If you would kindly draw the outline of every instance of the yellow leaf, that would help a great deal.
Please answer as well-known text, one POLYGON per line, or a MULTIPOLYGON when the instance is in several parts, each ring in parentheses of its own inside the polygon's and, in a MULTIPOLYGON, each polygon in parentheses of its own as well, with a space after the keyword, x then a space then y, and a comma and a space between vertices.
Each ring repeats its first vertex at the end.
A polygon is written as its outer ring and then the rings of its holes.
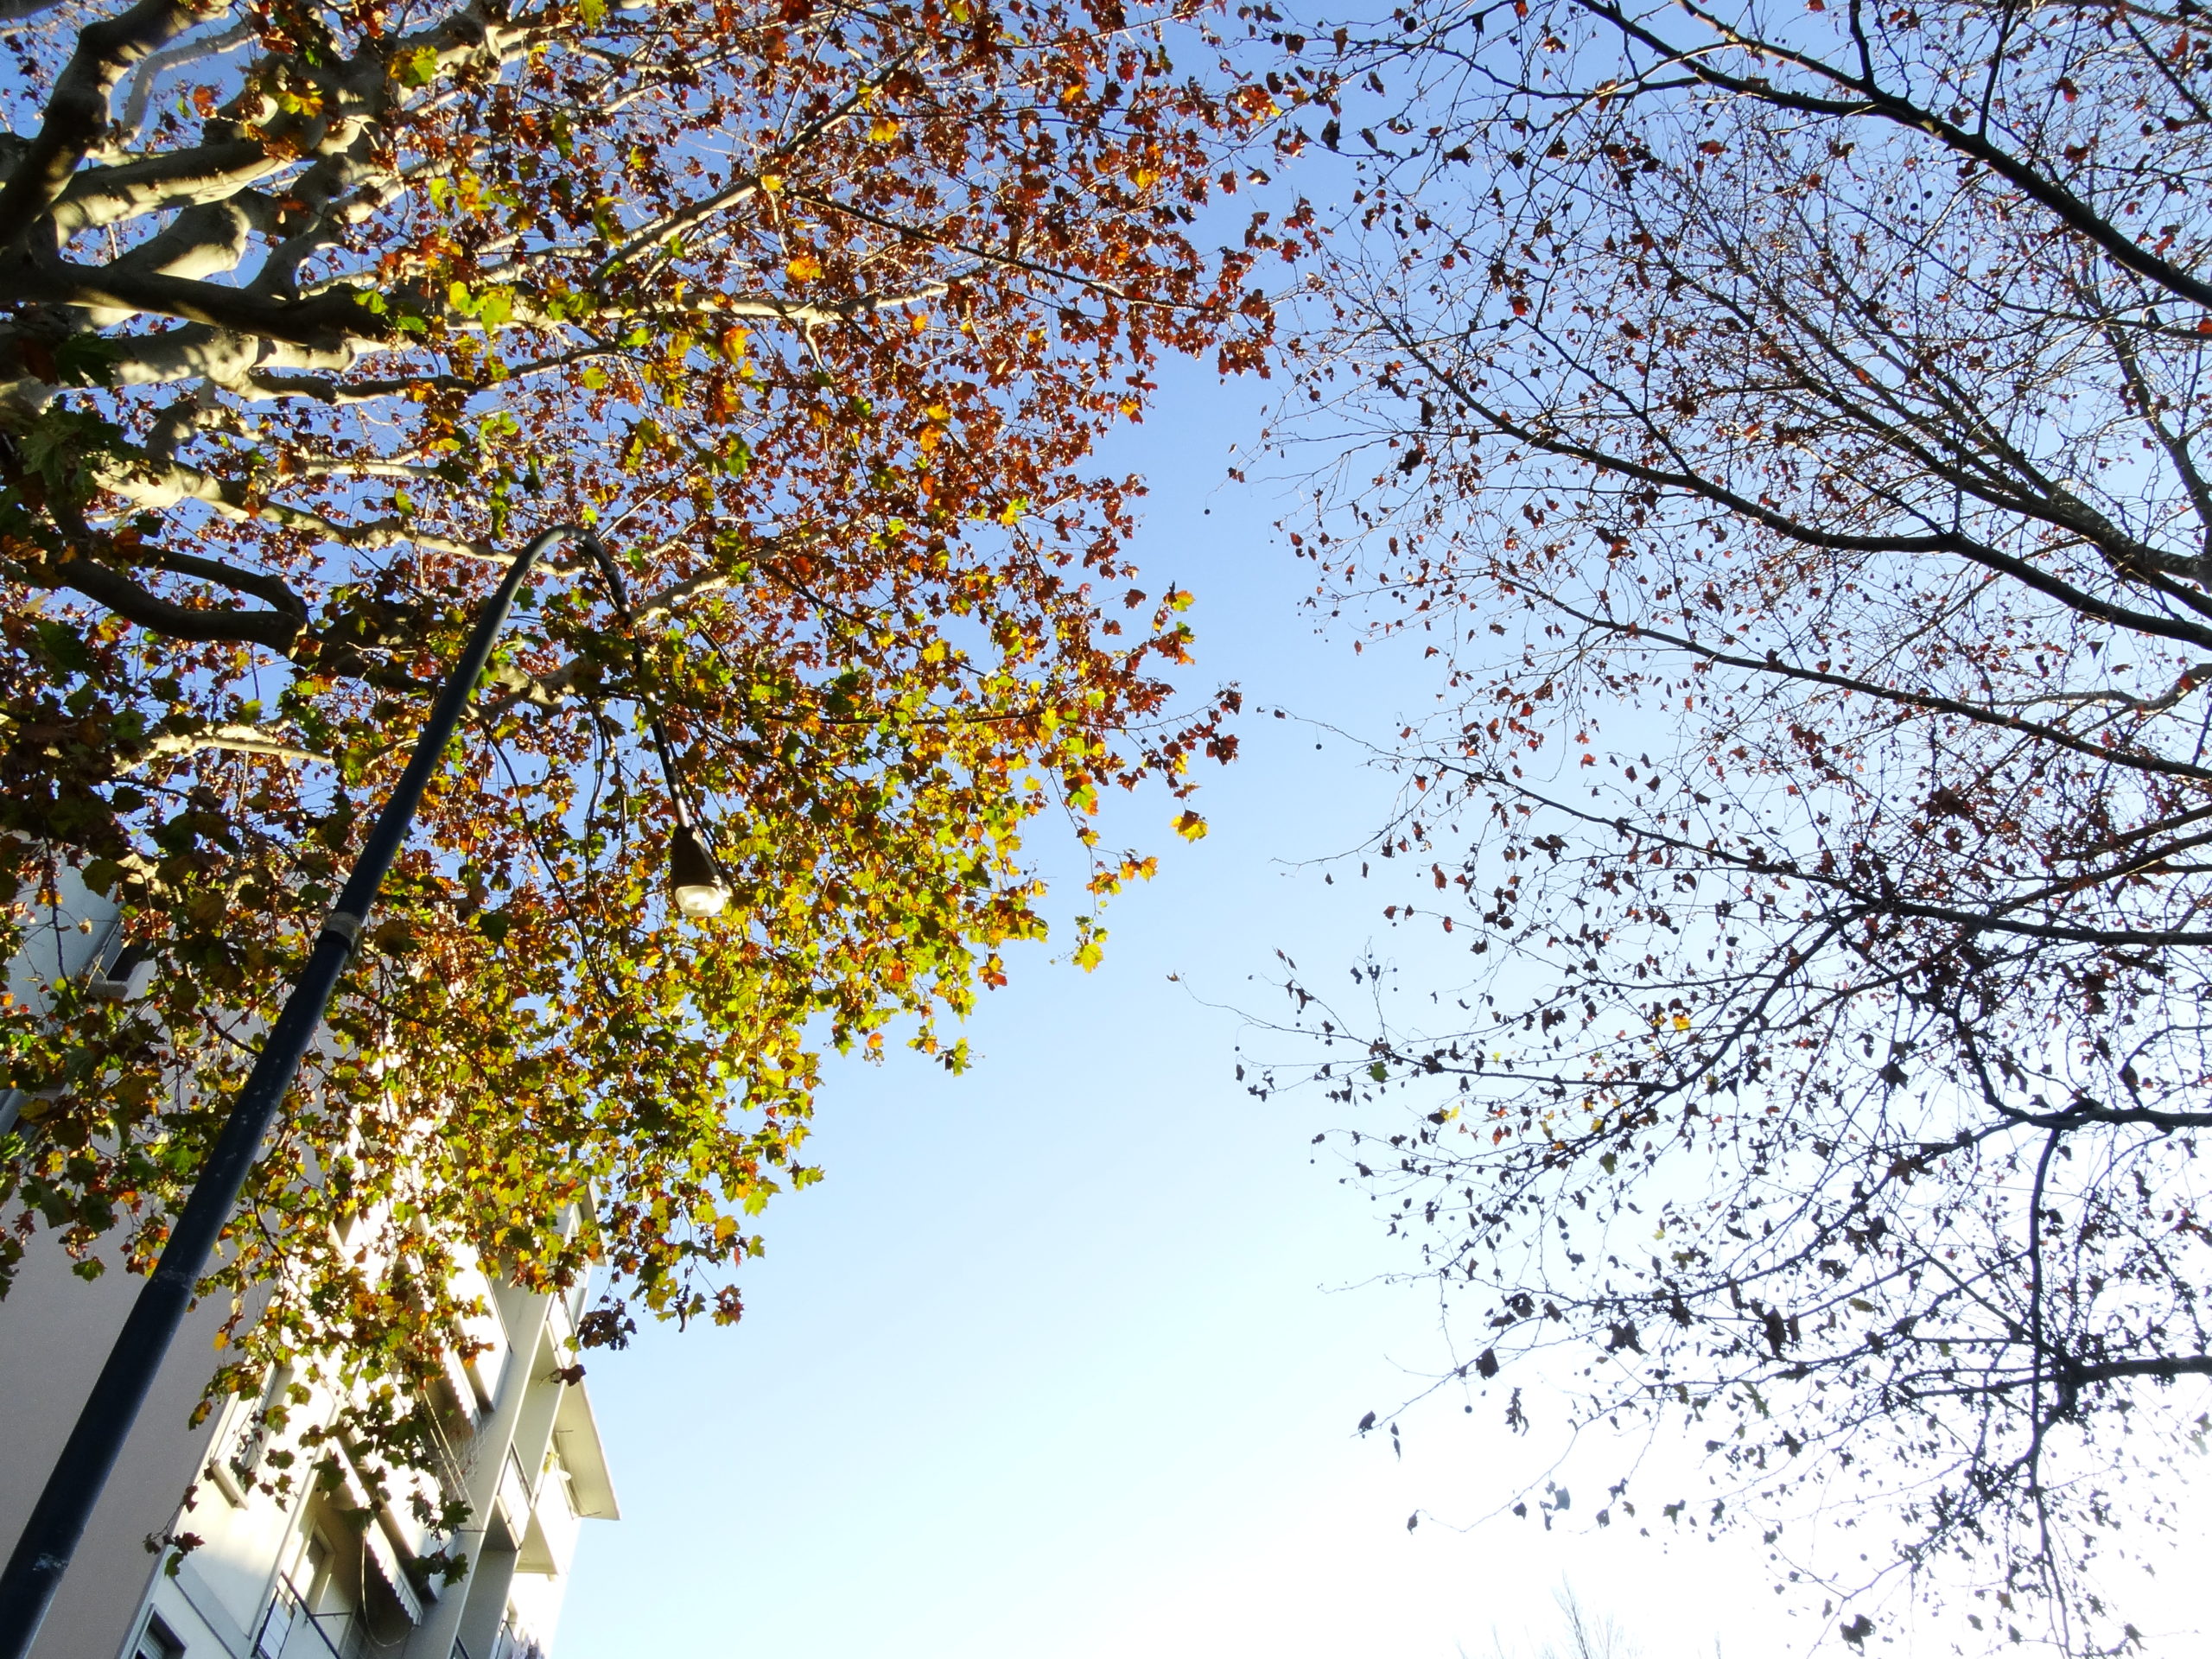
POLYGON ((796 281, 810 281, 821 276, 822 268, 818 259, 810 252, 803 252, 788 262, 786 268, 787 274, 796 281))
POLYGON ((1187 840, 1194 842, 1204 838, 1208 833, 1208 826, 1203 817, 1194 810, 1185 810, 1174 822, 1173 826, 1177 834, 1187 840))
POLYGON ((1692 1023, 1688 1015, 1678 1014, 1673 1016, 1672 1026, 1675 1031, 1685 1031, 1690 1028, 1692 1023))

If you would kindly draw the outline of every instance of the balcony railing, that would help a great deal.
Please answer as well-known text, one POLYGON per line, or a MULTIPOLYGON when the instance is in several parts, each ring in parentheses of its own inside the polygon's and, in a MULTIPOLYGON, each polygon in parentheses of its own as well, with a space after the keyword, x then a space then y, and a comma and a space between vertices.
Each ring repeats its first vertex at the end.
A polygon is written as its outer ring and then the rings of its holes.
POLYGON ((344 1611, 320 1613, 311 1612, 289 1581, 280 1581, 278 1591, 263 1620, 254 1644, 255 1659, 353 1659, 353 1614, 344 1611))
POLYGON ((511 1618, 503 1620, 494 1642, 491 1659, 544 1659, 543 1650, 535 1639, 525 1636, 516 1629, 511 1618))

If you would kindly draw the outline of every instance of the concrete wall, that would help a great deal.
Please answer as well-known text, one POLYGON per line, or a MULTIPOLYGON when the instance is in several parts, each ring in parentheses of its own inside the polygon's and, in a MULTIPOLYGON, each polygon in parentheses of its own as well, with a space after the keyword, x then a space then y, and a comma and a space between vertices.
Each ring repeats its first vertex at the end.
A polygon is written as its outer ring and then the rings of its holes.
MULTIPOLYGON (((35 1659, 115 1659, 135 1631, 136 1615, 157 1564, 143 1541, 168 1531, 206 1455, 213 1423, 192 1429, 189 1419, 219 1360, 212 1343, 225 1309, 204 1306, 192 1313, 138 1420, 35 1649, 35 1659)), ((0 1306, 0 1548, 11 1550, 142 1281, 115 1268, 90 1284, 73 1274, 60 1252, 41 1236, 26 1252, 14 1286, 0 1306)), ((188 1515, 178 1529, 193 1529, 188 1515)))
MULTIPOLYGON (((283 1584, 307 1593, 303 1561, 314 1534, 379 1544, 389 1566, 381 1578, 365 1555, 351 1565, 363 1579, 360 1659, 453 1659, 456 1636, 472 1659, 508 1659, 550 1643, 581 1518, 613 1518, 617 1511, 587 1395, 557 1375, 569 1360, 574 1308, 559 1300, 489 1283, 473 1273, 461 1290, 485 1294, 489 1309, 463 1335, 493 1348, 466 1363, 449 1355, 451 1399, 440 1407, 457 1462, 454 1478, 475 1514, 453 1544, 473 1559, 467 1580, 439 1591, 405 1562, 436 1544, 397 1507, 362 1529, 330 1513, 372 1506, 351 1472, 335 1492, 302 1489, 283 1502, 222 1474, 255 1408, 228 1401, 196 1429, 190 1421, 219 1361, 213 1342, 226 1309, 213 1304, 190 1315, 131 1433, 35 1648, 33 1659, 122 1659, 152 1612, 194 1659, 247 1659, 283 1584), (196 1534, 203 1543, 173 1563, 147 1548, 146 1540, 174 1532, 196 1534), (410 1580, 406 1591, 377 1593, 394 1574, 410 1580), (498 1501, 503 1473, 516 1499, 498 1501)), ((11 1549, 142 1281, 114 1269, 87 1283, 43 1232, 34 1237, 0 1310, 0 1549, 11 1549)), ((114 938, 112 906, 65 878, 60 903, 6 974, 10 993, 34 1007, 44 1005, 44 982, 104 963, 114 938)), ((295 1430, 327 1419, 339 1402, 327 1395, 295 1414, 295 1430)), ((286 1643, 280 1659, 331 1659, 313 1639, 286 1643)), ((0 1131, 24 1102, 0 1098, 0 1131)))

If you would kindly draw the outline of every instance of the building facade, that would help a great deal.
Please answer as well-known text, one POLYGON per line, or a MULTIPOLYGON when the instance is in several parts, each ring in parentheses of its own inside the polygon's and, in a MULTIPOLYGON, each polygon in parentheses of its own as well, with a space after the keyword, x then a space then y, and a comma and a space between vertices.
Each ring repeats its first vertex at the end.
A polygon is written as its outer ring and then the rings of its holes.
MULTIPOLYGON (((461 1296, 480 1298, 484 1313, 459 1329, 426 1402, 440 1433, 435 1468, 377 1491, 336 1441, 296 1454, 301 1435, 328 1421, 338 1403, 327 1386, 279 1375, 270 1382, 293 1402, 281 1433, 267 1429, 258 1400, 229 1400, 195 1427, 191 1418, 219 1357, 213 1344, 223 1309, 200 1308, 181 1332, 118 1465, 35 1651, 40 1659, 537 1659, 549 1649, 583 1520, 616 1518, 617 1506, 588 1394, 571 1364, 583 1287, 567 1297, 525 1294, 467 1270, 461 1296), (465 1502, 470 1516, 455 1536, 436 1535, 426 1520, 448 1497, 465 1502), (449 1583, 433 1567, 465 1555, 466 1573, 449 1583), (293 1476, 282 1495, 265 1490, 279 1472, 293 1476)), ((0 1548, 11 1548, 138 1287, 124 1274, 84 1281, 56 1250, 32 1249, 0 1308, 0 1548)), ((130 971, 97 899, 65 893, 64 914, 10 974, 11 995, 35 998, 41 980, 57 973, 93 974, 130 995, 130 971)), ((25 1103, 7 1101, 0 1117, 12 1120, 25 1103)))

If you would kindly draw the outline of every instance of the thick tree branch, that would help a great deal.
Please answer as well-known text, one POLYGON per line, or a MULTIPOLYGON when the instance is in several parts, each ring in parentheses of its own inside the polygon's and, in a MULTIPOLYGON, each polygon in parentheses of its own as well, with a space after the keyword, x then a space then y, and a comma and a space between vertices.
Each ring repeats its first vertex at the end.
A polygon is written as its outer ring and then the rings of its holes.
POLYGON ((1999 1107, 2011 1121, 2058 1131, 2092 1124, 2122 1125, 2138 1124, 2168 1131, 2212 1128, 2212 1113, 2164 1111, 2150 1108, 2115 1108, 2084 1102, 2052 1112, 2029 1112, 1999 1107))
POLYGON ((133 70, 120 124, 126 143, 134 141, 143 126, 153 89, 160 76, 169 69, 221 54, 252 37, 251 22, 241 19, 225 30, 179 42, 148 55, 133 70))
POLYGON ((1989 168, 2056 217, 2068 229, 2098 246, 2118 264, 2179 297, 2212 310, 2212 286, 2138 243, 2059 182, 1980 135, 1878 86, 1872 75, 1851 76, 1817 58, 1767 40, 1743 35, 1690 0, 1678 0, 1683 9, 1732 46, 1798 67, 1844 90, 1849 96, 1825 97, 1787 91, 1762 78, 1732 74, 1713 67, 1707 54, 1677 48, 1607 0, 1573 0, 1582 10, 1610 24, 1622 35, 1677 62, 1708 86, 1800 113, 1847 118, 1877 117, 1903 130, 1931 135, 1949 149, 1989 168))
POLYGON ((298 627, 305 627, 308 614, 304 604, 289 585, 273 575, 251 571, 195 555, 143 543, 132 551, 146 563, 164 570, 204 581, 258 598, 277 613, 291 617, 298 627))
POLYGON ((168 209, 231 200, 242 191, 296 164, 260 141, 227 138, 109 167, 90 168, 74 175, 52 210, 58 245, 65 246, 78 233, 168 209))
POLYGON ((0 0, 0 30, 10 29, 15 26, 53 10, 63 0, 0 0))
POLYGON ((2078 1385, 2108 1382, 2133 1377, 2149 1377, 2171 1380, 2184 1376, 2212 1376, 2212 1356, 2196 1355, 2111 1362, 2065 1368, 2065 1379, 2078 1385))
POLYGON ((499 556, 493 548, 419 528, 401 516, 350 524, 309 509, 262 495, 244 483, 218 478, 200 469, 145 455, 99 468, 101 484, 119 497, 143 508, 164 509, 188 499, 199 501, 236 522, 257 520, 276 524, 357 550, 373 550, 404 543, 428 551, 483 561, 499 556))
POLYGON ((347 341, 381 342, 391 334, 391 324, 360 304, 358 290, 344 286, 299 301, 281 299, 223 284, 111 267, 103 270, 61 262, 46 263, 19 256, 10 267, 0 267, 0 298, 36 303, 118 308, 128 312, 164 315, 309 348, 333 351, 347 341))
POLYGON ((79 554, 41 564, 18 566, 22 579, 36 587, 69 589, 87 597, 130 623, 168 638, 188 641, 231 641, 261 645, 280 654, 288 654, 303 631, 302 617, 293 612, 236 610, 191 607, 153 594, 111 566, 79 554))
POLYGON ((1924 535, 1869 534, 1827 531, 1745 495, 1715 480, 1689 472, 1656 467, 1552 433, 1513 417, 1476 396, 1463 377, 1439 361, 1410 329, 1388 319, 1382 325, 1462 408, 1486 423, 1493 431, 1562 458, 1575 460, 1599 470, 1697 497, 1806 546, 1839 551, 1951 553, 2056 599, 2075 611, 2120 627, 2212 649, 2212 626, 2133 610, 2093 595, 2032 564, 1955 530, 1924 535))
POLYGON ((130 768, 133 770, 151 760, 213 750, 251 754, 272 759, 324 765, 334 764, 330 758, 268 734, 262 728, 226 723, 159 734, 148 744, 143 756, 130 768))
POLYGON ((2052 726, 1924 690, 1884 684, 1867 679, 1804 666, 1772 654, 1762 658, 1725 651, 1692 638, 1641 624, 1629 625, 1589 613, 1555 597, 1545 602, 1586 626, 1640 641, 1653 641, 1712 663, 1755 675, 1769 675, 1836 690, 1918 710, 1951 715, 1983 725, 2018 734, 2032 741, 2049 742, 2098 762, 2202 784, 2212 784, 2212 768, 2085 739, 2052 726))
POLYGON ((86 26, 79 34, 77 50, 57 79, 48 101, 41 129, 0 188, 0 249, 20 245, 33 225, 59 201, 90 149, 108 126, 111 90, 131 67, 202 19, 190 0, 138 0, 127 12, 86 26))

